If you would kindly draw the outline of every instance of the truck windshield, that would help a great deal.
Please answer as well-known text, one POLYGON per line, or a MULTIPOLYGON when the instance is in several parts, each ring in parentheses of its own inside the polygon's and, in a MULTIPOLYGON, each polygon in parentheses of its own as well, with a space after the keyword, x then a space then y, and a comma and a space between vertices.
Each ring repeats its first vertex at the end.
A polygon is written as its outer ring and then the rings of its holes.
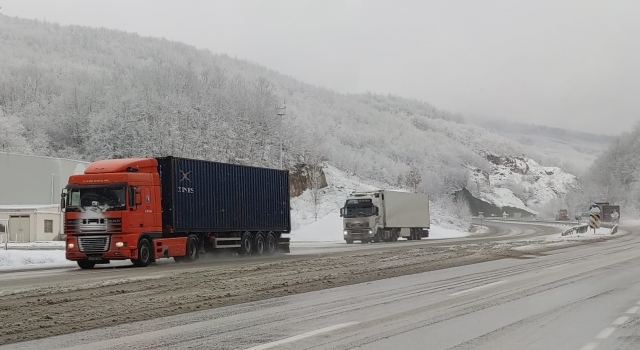
POLYGON ((371 216, 375 213, 375 208, 372 203, 371 199, 348 199, 345 204, 344 213, 344 217, 348 218, 361 217, 366 217, 371 216))
POLYGON ((74 188, 69 190, 67 194, 67 211, 84 211, 89 208, 98 208, 103 211, 126 210, 126 201, 125 188, 90 187, 88 188, 74 188))
POLYGON ((345 207, 344 213, 344 217, 348 218, 363 217, 368 217, 373 215, 374 213, 374 209, 373 205, 368 207, 345 207))

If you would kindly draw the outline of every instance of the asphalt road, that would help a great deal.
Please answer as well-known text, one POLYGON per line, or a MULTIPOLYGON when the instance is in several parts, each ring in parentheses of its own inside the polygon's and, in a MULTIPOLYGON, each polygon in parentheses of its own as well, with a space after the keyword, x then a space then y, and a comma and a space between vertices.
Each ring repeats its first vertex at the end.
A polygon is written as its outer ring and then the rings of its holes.
POLYGON ((517 226, 501 223, 490 223, 490 233, 470 237, 447 239, 433 239, 418 241, 401 241, 372 244, 320 243, 292 243, 292 254, 280 254, 272 256, 241 258, 237 256, 204 258, 195 263, 185 264, 175 264, 172 259, 162 259, 147 268, 134 268, 129 261, 116 261, 110 264, 98 265, 93 270, 82 270, 76 267, 6 272, 0 272, 0 296, 5 293, 28 288, 35 288, 41 286, 64 286, 81 283, 92 283, 119 278, 134 278, 138 276, 151 277, 183 272, 200 270, 210 266, 217 269, 244 264, 255 264, 264 262, 284 260, 294 262, 313 258, 346 255, 358 252, 392 251, 425 246, 446 246, 456 244, 472 244, 537 237, 558 232, 555 227, 525 225, 517 226))
POLYGON ((352 285, 185 314, 21 343, 11 344, 0 349, 207 349, 426 349, 570 349, 583 350, 606 349, 639 349, 640 343, 640 237, 634 231, 611 240, 552 251, 545 255, 518 259, 505 259, 352 285))

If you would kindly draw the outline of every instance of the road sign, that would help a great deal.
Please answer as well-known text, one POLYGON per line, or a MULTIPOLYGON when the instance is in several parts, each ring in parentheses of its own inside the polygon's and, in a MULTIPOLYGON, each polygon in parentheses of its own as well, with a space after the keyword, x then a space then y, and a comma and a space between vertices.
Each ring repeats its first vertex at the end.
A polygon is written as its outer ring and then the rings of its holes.
POLYGON ((591 213, 590 215, 589 226, 595 230, 596 229, 600 227, 600 221, 601 221, 599 213, 591 213))

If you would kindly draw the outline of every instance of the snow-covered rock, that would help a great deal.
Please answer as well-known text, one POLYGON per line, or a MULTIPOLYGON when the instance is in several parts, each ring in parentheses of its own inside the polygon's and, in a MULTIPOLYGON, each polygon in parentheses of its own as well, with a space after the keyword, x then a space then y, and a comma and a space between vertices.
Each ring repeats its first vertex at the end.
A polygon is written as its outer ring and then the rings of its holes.
POLYGON ((542 206, 554 199, 560 198, 567 194, 576 183, 576 176, 567 173, 558 167, 546 167, 539 164, 534 160, 521 157, 512 157, 487 155, 487 159, 491 162, 491 170, 486 172, 474 167, 469 167, 469 181, 466 188, 476 198, 498 207, 511 207, 521 209, 533 214, 537 213, 533 208, 542 206))

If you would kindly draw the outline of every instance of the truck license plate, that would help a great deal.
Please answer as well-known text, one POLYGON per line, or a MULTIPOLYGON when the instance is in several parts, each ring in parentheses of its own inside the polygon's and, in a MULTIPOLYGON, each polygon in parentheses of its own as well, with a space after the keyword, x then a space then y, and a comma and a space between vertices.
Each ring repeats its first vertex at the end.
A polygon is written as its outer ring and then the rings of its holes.
POLYGON ((103 260, 101 255, 90 255, 86 257, 88 258, 87 259, 91 261, 99 261, 103 260))

